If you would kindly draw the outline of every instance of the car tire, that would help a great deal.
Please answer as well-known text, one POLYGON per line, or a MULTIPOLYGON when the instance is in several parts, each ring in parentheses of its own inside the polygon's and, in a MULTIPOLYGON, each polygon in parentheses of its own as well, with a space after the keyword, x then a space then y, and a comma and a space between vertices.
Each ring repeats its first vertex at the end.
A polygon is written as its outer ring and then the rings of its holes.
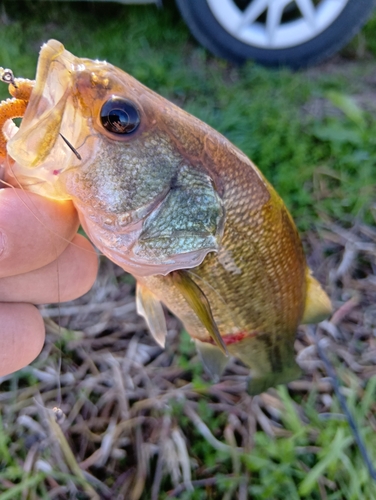
MULTIPOLYGON (((266 7, 264 14, 264 26, 260 17, 244 30, 235 31, 229 20, 219 9, 228 7, 230 14, 242 16, 252 2, 261 2, 259 0, 189 0, 175 0, 182 16, 194 37, 213 54, 236 63, 242 63, 250 59, 267 66, 287 66, 293 69, 314 65, 336 53, 359 31, 371 13, 374 6, 374 0, 343 0, 342 11, 334 13, 334 17, 329 24, 320 31, 321 25, 318 25, 319 31, 307 37, 304 31, 304 25, 300 24, 300 36, 295 36, 296 44, 294 40, 294 30, 298 24, 308 21, 304 17, 283 23, 282 18, 280 24, 274 32, 281 36, 279 42, 270 43, 260 38, 261 42, 252 43, 252 36, 257 37, 267 25, 266 11, 272 7, 266 7), (290 35, 287 47, 283 37, 284 32, 290 35), (242 10, 237 6, 242 3, 246 6, 242 10), (245 35, 240 36, 243 31, 245 35)), ((329 0, 323 0, 318 4, 311 3, 317 20, 326 17, 321 15, 324 11, 322 6, 329 0)), ((297 7, 298 1, 294 4, 285 2, 291 10, 292 4, 299 13, 297 7)))

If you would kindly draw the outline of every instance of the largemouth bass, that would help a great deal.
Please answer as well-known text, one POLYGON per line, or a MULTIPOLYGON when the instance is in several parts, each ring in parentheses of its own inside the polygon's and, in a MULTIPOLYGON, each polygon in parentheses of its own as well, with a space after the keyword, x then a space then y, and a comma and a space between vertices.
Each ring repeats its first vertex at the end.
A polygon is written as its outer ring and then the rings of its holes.
POLYGON ((294 341, 298 324, 321 321, 331 313, 330 301, 307 267, 301 241, 293 221, 282 200, 253 163, 218 132, 147 88, 128 74, 106 62, 74 57, 59 41, 51 40, 41 48, 35 82, 15 79, 10 70, 2 70, 1 78, 8 83, 12 98, 0 104, 0 153, 10 166, 8 173, 27 190, 57 200, 72 199, 86 233, 100 251, 137 279, 137 307, 157 342, 164 346, 166 326, 162 303, 180 319, 195 342, 206 369, 215 379, 219 377, 231 354, 243 361, 251 370, 249 390, 252 395, 261 392, 273 385, 288 382, 298 377, 300 372, 294 358, 294 341), (24 117, 18 130, 10 119, 16 116, 24 117))

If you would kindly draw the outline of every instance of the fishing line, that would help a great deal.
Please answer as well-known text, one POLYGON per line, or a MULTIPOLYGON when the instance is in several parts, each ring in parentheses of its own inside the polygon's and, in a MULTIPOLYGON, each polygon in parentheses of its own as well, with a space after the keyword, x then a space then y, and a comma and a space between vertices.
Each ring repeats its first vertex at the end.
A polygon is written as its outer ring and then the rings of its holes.
MULTIPOLYGON (((49 229, 33 212, 19 195, 15 187, 0 179, 3 184, 13 188, 18 198, 28 209, 36 219, 40 223, 47 229, 50 235, 52 245, 55 254, 56 270, 57 296, 57 304, 59 312, 58 321, 58 342, 61 343, 61 322, 60 305, 61 301, 60 284, 59 254, 57 248, 56 241, 53 237, 54 235, 49 229)), ((57 376, 57 405, 51 410, 54 412, 56 421, 60 424, 66 418, 61 408, 62 399, 61 390, 61 366, 62 364, 61 347, 57 347, 60 352, 58 361, 57 376)), ((29 202, 33 203, 35 209, 38 210, 32 201, 28 195, 29 202)), ((26 192, 20 184, 21 189, 26 193, 26 192)))
POLYGON ((324 338, 319 339, 317 333, 318 327, 312 329, 313 335, 318 353, 324 364, 328 375, 331 380, 331 383, 342 410, 344 412, 355 441, 357 445, 367 468, 372 479, 376 482, 376 470, 373 465, 362 437, 361 436, 355 420, 347 404, 346 399, 342 391, 341 392, 342 385, 333 365, 327 356, 323 348, 324 338))
MULTIPOLYGON (((62 401, 61 376, 62 356, 61 351, 62 338, 61 319, 61 315, 60 311, 61 305, 61 297, 60 286, 61 282, 60 278, 59 259, 60 255, 58 253, 55 237, 59 238, 71 245, 85 251, 97 254, 96 250, 90 250, 83 248, 57 233, 50 228, 42 220, 35 212, 42 216, 42 215, 27 191, 26 191, 13 171, 9 162, 8 161, 7 166, 12 173, 21 191, 25 193, 29 203, 33 206, 33 210, 20 195, 16 187, 5 181, 0 178, 0 183, 9 188, 12 188, 18 198, 25 207, 34 217, 48 232, 50 236, 55 255, 56 268, 57 298, 58 300, 57 305, 59 313, 57 326, 58 328, 58 342, 61 347, 55 346, 58 350, 60 352, 58 360, 57 375, 57 397, 56 404, 52 409, 45 407, 46 411, 52 411, 56 421, 59 425, 62 424, 66 417, 61 407, 62 401)), ((34 401, 39 405, 41 404, 34 398, 34 401)))
MULTIPOLYGON (((47 231, 50 237, 55 256, 56 268, 56 273, 58 316, 58 336, 60 344, 58 365, 57 370, 57 405, 52 410, 55 415, 56 422, 61 423, 66 418, 61 408, 62 399, 61 382, 61 370, 62 362, 61 345, 62 341, 61 318, 60 304, 61 302, 59 257, 66 250, 64 249, 59 256, 57 245, 57 241, 54 237, 59 238, 67 243, 88 252, 97 254, 96 250, 91 250, 80 247, 61 235, 55 232, 42 221, 42 215, 29 194, 25 194, 29 203, 22 199, 16 187, 5 181, 0 179, 1 185, 11 187, 20 201, 34 217, 47 231), (31 204, 33 209, 28 205, 31 204)), ((4 133, 3 129, 6 123, 13 120, 11 116, 3 122, 0 133, 3 135, 5 141, 3 145, 5 150, 4 169, 10 171, 22 192, 26 193, 26 191, 13 171, 12 164, 9 160, 9 156, 6 153, 6 144, 9 139, 4 133)), ((17 82, 11 70, 0 68, 0 80, 11 85, 18 90, 17 82)), ((60 135, 66 144, 79 160, 81 160, 81 156, 68 140, 60 133, 60 135)), ((28 101, 31 95, 23 96, 28 101)), ((32 82, 30 82, 29 88, 32 82)))
POLYGON ((56 273, 57 280, 58 302, 58 339, 59 337, 58 343, 60 344, 59 349, 60 353, 59 354, 57 374, 57 405, 53 409, 57 423, 62 423, 65 419, 65 415, 61 409, 62 398, 61 391, 61 373, 62 359, 61 348, 62 342, 61 319, 61 312, 60 305, 61 301, 60 284, 59 256, 57 250, 56 242, 50 234, 53 245, 55 251, 56 273))
MULTIPOLYGON (((61 240, 66 242, 70 245, 77 248, 82 251, 101 256, 104 256, 104 254, 96 251, 97 250, 92 250, 84 248, 74 243, 63 236, 56 232, 52 229, 40 219, 37 215, 27 204, 24 199, 21 198, 18 192, 16 187, 9 183, 1 179, 0 178, 0 183, 8 187, 13 189, 16 195, 20 201, 29 211, 42 226, 53 235, 61 240)), ((41 215, 42 215, 38 208, 36 207, 34 202, 30 197, 28 192, 25 189, 20 183, 16 176, 15 177, 19 186, 19 189, 23 191, 28 196, 28 200, 33 206, 36 211, 41 215)))

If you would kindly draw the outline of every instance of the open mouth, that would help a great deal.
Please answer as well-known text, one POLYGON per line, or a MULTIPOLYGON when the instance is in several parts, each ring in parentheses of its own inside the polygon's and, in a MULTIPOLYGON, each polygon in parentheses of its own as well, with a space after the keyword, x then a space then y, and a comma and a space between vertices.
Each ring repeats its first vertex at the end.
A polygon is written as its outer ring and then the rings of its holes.
POLYGON ((75 57, 65 50, 62 44, 54 40, 51 40, 42 47, 38 62, 36 81, 32 93, 19 129, 14 125, 10 124, 6 132, 10 139, 8 143, 8 152, 15 161, 24 167, 31 168, 39 167, 50 155, 54 156, 53 151, 56 142, 61 132, 62 122, 68 100, 71 93, 71 72, 75 57))

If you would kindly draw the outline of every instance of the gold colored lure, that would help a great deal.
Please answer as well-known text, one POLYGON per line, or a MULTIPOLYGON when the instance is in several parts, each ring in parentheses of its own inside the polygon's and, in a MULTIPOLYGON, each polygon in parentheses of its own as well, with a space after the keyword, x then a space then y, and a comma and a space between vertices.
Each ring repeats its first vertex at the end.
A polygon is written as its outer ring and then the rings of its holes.
POLYGON ((1 70, 0 77, 8 83, 12 98, 0 103, 0 159, 7 157, 12 172, 24 188, 48 198, 73 200, 86 233, 102 252, 137 279, 137 307, 157 342, 164 346, 166 327, 162 303, 178 316, 195 342, 207 370, 217 379, 226 365, 229 354, 238 357, 251 369, 249 392, 255 395, 273 385, 289 382, 300 375, 294 359, 294 340, 298 324, 321 321, 331 313, 330 301, 307 267, 301 242, 291 217, 281 199, 251 161, 219 133, 150 90, 129 75, 108 63, 79 58, 66 51, 61 43, 51 40, 41 48, 35 82, 14 78, 10 70, 1 70), (9 121, 15 116, 24 116, 19 130, 9 121))

